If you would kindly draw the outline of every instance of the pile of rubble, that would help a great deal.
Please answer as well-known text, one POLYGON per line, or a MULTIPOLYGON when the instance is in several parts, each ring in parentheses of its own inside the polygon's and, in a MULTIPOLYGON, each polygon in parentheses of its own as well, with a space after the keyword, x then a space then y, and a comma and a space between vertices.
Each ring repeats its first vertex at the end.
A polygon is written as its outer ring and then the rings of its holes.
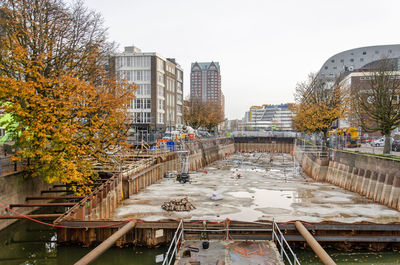
POLYGON ((189 202, 187 198, 183 198, 183 199, 172 200, 167 202, 164 202, 161 207, 163 209, 167 211, 189 211, 197 208, 193 205, 193 204, 189 202))

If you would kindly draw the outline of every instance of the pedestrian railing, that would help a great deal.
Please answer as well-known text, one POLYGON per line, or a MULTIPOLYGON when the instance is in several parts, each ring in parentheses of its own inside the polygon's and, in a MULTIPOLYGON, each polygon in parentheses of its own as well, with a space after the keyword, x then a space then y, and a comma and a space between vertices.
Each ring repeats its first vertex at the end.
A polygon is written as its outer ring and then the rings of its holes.
POLYGON ((180 244, 183 239, 183 234, 184 230, 183 225, 183 221, 181 220, 179 224, 172 240, 168 249, 167 253, 166 253, 162 264, 165 265, 170 265, 171 263, 176 257, 177 256, 180 244))
POLYGON ((286 260, 290 265, 299 265, 301 264, 298 259, 296 255, 291 248, 280 230, 278 224, 274 221, 273 220, 272 235, 272 241, 274 241, 279 251, 282 260, 286 260))
POLYGON ((10 156, 6 156, 8 157, 4 157, 0 158, 0 176, 2 175, 6 175, 14 173, 20 171, 24 168, 26 167, 26 163, 19 162, 13 161, 12 160, 10 156))
MULTIPOLYGON (((301 265, 295 254, 284 237, 282 233, 279 228, 278 224, 274 220, 272 223, 272 228, 231 228, 229 218, 225 221, 221 222, 211 222, 224 225, 224 229, 206 229, 206 222, 210 221, 203 221, 203 228, 192 229, 184 228, 184 224, 182 220, 179 223, 169 247, 163 259, 163 265, 170 265, 173 260, 175 260, 178 254, 179 248, 181 246, 184 239, 184 232, 196 232, 203 234, 208 232, 215 233, 225 233, 224 239, 228 240, 232 239, 230 232, 268 232, 266 233, 272 232, 271 236, 276 245, 281 258, 284 262, 285 260, 291 265, 301 265)), ((266 225, 270 226, 270 223, 252 222, 248 223, 266 225)))

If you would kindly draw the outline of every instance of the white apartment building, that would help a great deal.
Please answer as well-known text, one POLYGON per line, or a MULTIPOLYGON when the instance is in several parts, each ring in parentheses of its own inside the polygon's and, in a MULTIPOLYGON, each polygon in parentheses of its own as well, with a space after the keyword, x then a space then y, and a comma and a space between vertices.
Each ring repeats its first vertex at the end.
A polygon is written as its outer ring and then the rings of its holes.
POLYGON ((165 58, 154 52, 143 52, 135 46, 125 47, 124 52, 111 55, 110 61, 110 70, 118 78, 133 82, 139 87, 135 93, 136 97, 128 106, 128 111, 132 114, 131 127, 133 132, 142 131, 163 131, 170 128, 174 129, 183 123, 183 71, 179 64, 173 59, 165 58))

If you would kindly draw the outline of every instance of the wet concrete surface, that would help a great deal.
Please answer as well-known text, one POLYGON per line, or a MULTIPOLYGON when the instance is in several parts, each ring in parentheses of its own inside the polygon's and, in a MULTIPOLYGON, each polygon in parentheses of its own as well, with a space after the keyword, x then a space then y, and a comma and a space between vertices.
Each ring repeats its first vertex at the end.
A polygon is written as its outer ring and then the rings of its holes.
POLYGON ((122 206, 117 209, 114 219, 121 220, 132 218, 137 218, 146 221, 156 221, 166 219, 178 219, 182 218, 196 220, 202 219, 215 220, 221 220, 227 218, 240 221, 274 220, 278 222, 297 220, 308 222, 334 221, 348 223, 365 221, 379 223, 400 222, 400 213, 383 205, 378 204, 355 193, 340 188, 328 183, 317 182, 310 178, 304 176, 290 155, 275 155, 267 153, 257 153, 253 154, 234 154, 226 160, 218 161, 199 171, 190 173, 190 183, 181 184, 173 179, 165 179, 148 187, 124 201, 122 206), (162 202, 179 199, 186 197, 197 208, 189 212, 168 212, 161 209, 162 202), (222 195, 222 200, 211 200, 212 194, 222 195))

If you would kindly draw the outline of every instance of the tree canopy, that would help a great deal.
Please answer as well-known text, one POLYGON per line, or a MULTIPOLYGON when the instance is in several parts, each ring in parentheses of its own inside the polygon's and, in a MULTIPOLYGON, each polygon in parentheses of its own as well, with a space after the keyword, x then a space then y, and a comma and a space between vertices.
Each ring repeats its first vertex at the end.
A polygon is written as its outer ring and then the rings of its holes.
POLYGON ((391 132, 400 125, 400 72, 397 71, 397 59, 395 66, 392 60, 384 59, 366 72, 364 74, 364 81, 361 81, 352 88, 352 107, 359 123, 364 130, 368 132, 381 132, 386 138, 384 149, 385 154, 390 153, 391 146, 390 139, 391 132))
POLYGON ((296 88, 295 99, 296 103, 290 107, 296 115, 292 118, 293 126, 296 130, 307 133, 317 133, 322 132, 324 136, 324 144, 326 147, 327 133, 333 122, 343 117, 344 117, 347 106, 346 94, 337 83, 333 84, 329 84, 321 80, 314 74, 310 74, 306 81, 298 84, 296 88))
POLYGON ((192 98, 185 101, 184 110, 184 122, 192 127, 196 129, 200 127, 206 128, 210 131, 216 128, 220 123, 224 121, 223 113, 221 105, 211 101, 203 102, 200 99, 192 98))
POLYGON ((126 106, 134 96, 134 86, 111 78, 106 69, 107 57, 114 46, 106 41, 106 33, 99 15, 86 9, 80 1, 68 6, 60 0, 9 0, 0 2, 3 12, 0 25, 4 32, 0 45, 0 101, 5 112, 12 116, 13 124, 6 124, 6 129, 12 132, 17 152, 15 158, 30 162, 26 170, 30 175, 43 177, 50 183, 63 182, 76 184, 77 192, 84 193, 90 191, 90 184, 96 177, 93 164, 100 162, 107 162, 116 151, 122 151, 126 148, 125 139, 128 118, 126 106))

